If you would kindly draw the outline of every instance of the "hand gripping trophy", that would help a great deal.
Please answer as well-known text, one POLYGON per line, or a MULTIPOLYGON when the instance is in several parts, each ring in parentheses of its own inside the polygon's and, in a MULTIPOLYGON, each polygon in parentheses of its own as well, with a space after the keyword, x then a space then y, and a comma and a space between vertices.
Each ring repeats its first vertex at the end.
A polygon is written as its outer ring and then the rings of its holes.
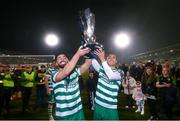
POLYGON ((84 48, 87 47, 91 49, 90 54, 89 52, 86 56, 85 54, 85 57, 90 58, 95 58, 96 55, 95 55, 94 51, 97 49, 103 49, 103 45, 102 45, 97 42, 96 41, 96 36, 94 35, 95 23, 95 15, 91 12, 89 8, 85 9, 84 11, 80 11, 79 20, 79 22, 82 34, 81 35, 82 37, 81 44, 84 48))

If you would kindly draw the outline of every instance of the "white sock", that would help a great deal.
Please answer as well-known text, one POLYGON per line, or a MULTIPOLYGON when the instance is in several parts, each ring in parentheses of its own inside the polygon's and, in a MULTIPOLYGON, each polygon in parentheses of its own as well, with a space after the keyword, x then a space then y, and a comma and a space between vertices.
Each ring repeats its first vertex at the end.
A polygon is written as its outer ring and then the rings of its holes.
POLYGON ((144 115, 144 105, 141 109, 141 115, 144 115))
POLYGON ((140 106, 138 106, 138 109, 134 112, 140 112, 140 106))

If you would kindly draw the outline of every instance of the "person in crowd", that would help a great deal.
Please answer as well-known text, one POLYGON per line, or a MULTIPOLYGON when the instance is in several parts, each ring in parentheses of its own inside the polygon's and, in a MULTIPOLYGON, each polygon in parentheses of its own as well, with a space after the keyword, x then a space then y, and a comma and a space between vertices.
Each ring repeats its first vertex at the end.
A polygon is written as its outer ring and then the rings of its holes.
POLYGON ((20 65, 17 65, 14 70, 15 77, 14 84, 15 84, 14 95, 12 96, 12 100, 16 99, 20 99, 22 97, 21 86, 21 79, 22 69, 20 65))
POLYGON ((4 68, 4 73, 2 78, 3 86, 3 92, 1 106, 2 106, 1 108, 5 107, 4 108, 6 109, 4 110, 5 112, 3 113, 8 114, 10 113, 10 107, 11 97, 13 92, 14 86, 14 82, 15 76, 13 72, 11 72, 9 64, 8 66, 7 64, 4 68))
POLYGON ((126 104, 125 108, 129 108, 131 105, 134 109, 135 108, 133 99, 132 98, 133 91, 136 85, 136 80, 131 76, 129 71, 128 70, 125 78, 122 83, 123 89, 124 87, 124 93, 126 96, 126 104))
POLYGON ((142 62, 139 62, 135 70, 135 80, 137 81, 141 81, 142 75, 144 72, 144 67, 142 62))
POLYGON ((122 66, 120 66, 120 69, 123 70, 123 71, 125 75, 125 78, 128 70, 129 70, 127 64, 122 64, 122 66))
POLYGON ((22 91, 22 103, 23 101, 22 108, 22 113, 29 112, 29 103, 32 92, 32 88, 33 88, 36 76, 36 73, 32 70, 32 66, 30 65, 26 65, 25 70, 22 74, 21 77, 22 81, 21 79, 22 91))
POLYGON ((136 83, 136 87, 134 88, 132 97, 136 102, 136 104, 138 108, 135 112, 140 112, 142 116, 143 114, 144 116, 144 109, 145 101, 146 97, 145 96, 142 92, 142 90, 141 86, 142 86, 140 81, 137 81, 136 83))
POLYGON ((87 70, 88 70, 92 62, 92 60, 90 59, 86 59, 84 64, 83 64, 78 68, 77 69, 76 65, 81 56, 83 56, 91 51, 89 50, 91 49, 85 48, 84 49, 80 47, 74 55, 71 60, 68 59, 65 54, 60 54, 56 56, 56 62, 59 69, 59 70, 53 73, 53 88, 55 97, 56 105, 56 120, 84 120, 84 114, 81 99, 79 85, 78 81, 79 79, 78 77, 82 74, 87 70))
POLYGON ((175 102, 177 98, 176 99, 177 89, 175 87, 175 82, 176 84, 174 77, 170 75, 170 70, 169 66, 164 66, 162 69, 162 76, 159 77, 157 82, 156 83, 156 87, 160 89, 160 96, 161 108, 160 106, 161 112, 162 112, 166 115, 169 120, 172 120, 172 113, 173 115, 172 111, 173 105, 175 102))
POLYGON ((46 91, 45 82, 46 70, 46 66, 45 65, 41 65, 40 70, 37 71, 37 76, 35 80, 36 82, 36 100, 35 109, 40 108, 38 107, 42 107, 42 109, 45 105, 45 97, 46 91))
POLYGON ((177 103, 177 111, 179 114, 180 110, 180 62, 178 62, 176 66, 175 73, 176 82, 176 86, 178 90, 177 103))
POLYGON ((155 73, 154 66, 151 62, 147 62, 145 65, 145 71, 143 75, 142 76, 142 89, 143 95, 144 93, 147 98, 147 102, 149 111, 151 116, 150 116, 149 120, 156 120, 158 119, 157 108, 157 93, 156 82, 157 78, 155 73))
POLYGON ((46 92, 48 96, 48 112, 49 120, 52 121, 54 120, 53 110, 55 107, 54 108, 55 104, 55 101, 53 88, 52 83, 53 77, 52 77, 54 72, 57 71, 56 65, 56 61, 54 60, 53 60, 51 65, 47 70, 45 79, 46 91, 46 92))
POLYGON ((93 114, 93 119, 96 120, 118 120, 119 118, 117 107, 118 107, 118 98, 117 100, 120 85, 123 78, 124 74, 122 70, 116 68, 117 63, 117 59, 115 54, 112 53, 108 55, 106 61, 105 58, 105 53, 103 50, 97 49, 95 52, 98 57, 99 57, 100 61, 101 64, 99 64, 97 60, 93 59, 92 64, 96 71, 99 72, 99 77, 97 85, 95 100, 95 106, 93 114))
POLYGON ((176 67, 175 71, 176 85, 177 86, 179 93, 180 91, 180 62, 179 62, 176 67))
POLYGON ((162 73, 162 66, 160 62, 159 61, 156 65, 156 73, 159 77, 162 73))
POLYGON ((3 66, 0 66, 0 117, 2 115, 3 101, 3 85, 4 71, 3 66))
POLYGON ((133 62, 130 66, 130 70, 129 70, 131 74, 132 77, 135 78, 136 78, 136 62, 133 62))
POLYGON ((87 87, 89 94, 89 98, 90 96, 89 100, 91 108, 91 110, 94 110, 94 104, 95 94, 96 88, 97 84, 96 86, 95 74, 93 72, 89 72, 89 76, 87 81, 86 82, 87 87))

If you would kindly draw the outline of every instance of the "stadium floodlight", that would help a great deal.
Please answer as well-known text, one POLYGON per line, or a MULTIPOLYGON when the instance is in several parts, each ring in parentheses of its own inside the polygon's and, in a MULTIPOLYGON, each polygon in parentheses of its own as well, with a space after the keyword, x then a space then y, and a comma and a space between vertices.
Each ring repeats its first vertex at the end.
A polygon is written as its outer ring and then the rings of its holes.
POLYGON ((59 41, 58 36, 54 34, 48 34, 47 36, 46 34, 45 41, 48 46, 49 46, 53 47, 57 45, 59 41))
POLYGON ((119 33, 121 34, 117 34, 115 37, 114 41, 116 46, 122 48, 124 48, 128 46, 130 42, 130 39, 128 35, 124 33, 119 33))

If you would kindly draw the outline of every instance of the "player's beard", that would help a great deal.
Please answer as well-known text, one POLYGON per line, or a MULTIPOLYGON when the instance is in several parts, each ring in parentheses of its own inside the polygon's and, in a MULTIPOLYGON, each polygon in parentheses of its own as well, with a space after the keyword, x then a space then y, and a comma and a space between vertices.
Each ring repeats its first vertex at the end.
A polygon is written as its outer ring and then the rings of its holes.
POLYGON ((64 62, 64 61, 60 63, 59 66, 60 68, 64 68, 67 63, 68 62, 64 62))

